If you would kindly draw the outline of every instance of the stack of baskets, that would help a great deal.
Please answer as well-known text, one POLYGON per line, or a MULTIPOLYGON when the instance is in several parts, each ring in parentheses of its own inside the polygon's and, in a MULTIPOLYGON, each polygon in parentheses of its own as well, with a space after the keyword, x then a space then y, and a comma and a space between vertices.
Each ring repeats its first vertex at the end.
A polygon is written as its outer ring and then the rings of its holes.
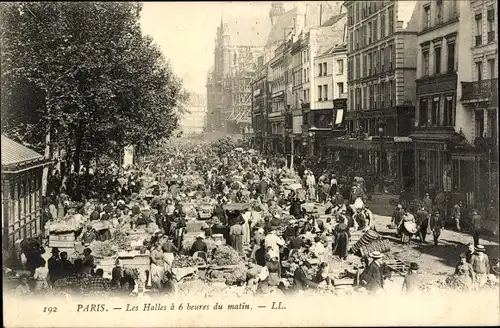
POLYGON ((375 231, 369 230, 352 246, 350 251, 354 254, 358 254, 363 257, 368 256, 371 252, 378 251, 384 253, 390 251, 390 244, 388 240, 382 239, 380 235, 375 231))

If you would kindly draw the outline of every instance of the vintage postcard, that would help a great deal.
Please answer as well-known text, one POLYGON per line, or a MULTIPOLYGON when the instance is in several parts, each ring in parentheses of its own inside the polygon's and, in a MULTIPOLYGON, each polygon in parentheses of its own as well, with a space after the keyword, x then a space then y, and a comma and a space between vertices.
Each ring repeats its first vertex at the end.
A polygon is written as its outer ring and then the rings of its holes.
POLYGON ((500 325, 498 171, 498 4, 492 0, 399 0, 377 1, 343 1, 175 2, 11 2, 0 4, 3 319, 5 327, 72 327, 393 326, 500 325))

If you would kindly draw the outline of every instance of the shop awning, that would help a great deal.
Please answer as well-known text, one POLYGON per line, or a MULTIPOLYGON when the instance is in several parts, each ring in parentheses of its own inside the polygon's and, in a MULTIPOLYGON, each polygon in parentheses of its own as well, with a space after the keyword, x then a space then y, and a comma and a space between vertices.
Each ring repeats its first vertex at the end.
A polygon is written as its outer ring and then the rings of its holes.
MULTIPOLYGON (((376 138, 370 137, 364 140, 352 139, 331 139, 327 141, 327 147, 346 149, 359 150, 375 150, 380 149, 381 145, 381 141, 378 137, 376 138)), ((392 137, 390 138, 384 138, 384 145, 387 149, 394 148, 398 150, 412 150, 412 142, 411 138, 405 137, 392 137)))

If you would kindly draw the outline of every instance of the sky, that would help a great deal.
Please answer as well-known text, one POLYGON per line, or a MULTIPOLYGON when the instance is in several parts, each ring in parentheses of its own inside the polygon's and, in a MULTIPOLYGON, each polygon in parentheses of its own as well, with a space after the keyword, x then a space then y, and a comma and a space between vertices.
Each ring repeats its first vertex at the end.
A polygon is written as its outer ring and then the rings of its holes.
MULTIPOLYGON (((170 61, 173 71, 182 78, 186 91, 205 94, 205 86, 208 69, 213 65, 214 58, 213 54, 216 31, 222 16, 234 15, 240 17, 248 14, 252 15, 262 15, 263 19, 267 19, 270 7, 270 2, 146 2, 143 7, 141 18, 141 25, 144 33, 150 35, 161 48, 166 59, 170 61)), ((285 9, 290 6, 286 4, 285 9)))

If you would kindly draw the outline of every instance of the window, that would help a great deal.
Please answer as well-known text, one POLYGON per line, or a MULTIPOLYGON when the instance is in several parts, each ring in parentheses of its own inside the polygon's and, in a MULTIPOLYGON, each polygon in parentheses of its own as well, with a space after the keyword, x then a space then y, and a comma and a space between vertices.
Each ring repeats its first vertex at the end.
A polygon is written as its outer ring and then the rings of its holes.
POLYGON ((370 44, 372 41, 372 22, 369 22, 368 25, 368 30, 366 34, 368 34, 365 36, 369 39, 368 40, 366 44, 370 44))
POLYGON ((476 132, 475 130, 476 137, 483 137, 484 133, 484 112, 483 110, 479 110, 475 112, 475 122, 476 132))
POLYGON ((444 105, 443 122, 443 126, 454 126, 454 97, 452 96, 446 96, 445 102, 444 105))
POLYGON ((328 85, 323 85, 323 100, 326 101, 328 100, 328 85))
POLYGON ((396 86, 393 80, 392 80, 390 81, 389 82, 389 90, 390 96, 389 94, 390 101, 390 105, 392 106, 396 104, 396 86))
POLYGON ((323 74, 324 76, 328 75, 327 64, 328 63, 323 63, 323 74))
POLYGON ((378 59, 378 55, 377 50, 373 52, 373 72, 374 74, 378 73, 377 67, 378 59))
POLYGON ((380 72, 384 72, 385 71, 386 49, 382 46, 380 50, 381 66, 380 72))
POLYGON ((318 76, 322 76, 322 67, 323 67, 321 63, 317 66, 319 66, 319 71, 318 76))
POLYGON ((355 32, 355 50, 358 50, 359 48, 359 29, 356 29, 355 32))
POLYGON ((374 109, 374 103, 373 105, 374 99, 374 87, 375 86, 371 85, 367 88, 369 88, 369 109, 374 109))
POLYGON ((448 50, 447 67, 447 72, 450 73, 454 71, 455 71, 455 43, 448 43, 447 46, 448 50))
POLYGON ((361 88, 357 88, 356 91, 356 109, 359 110, 361 109, 361 88))
POLYGON ((431 125, 433 126, 437 126, 439 125, 440 109, 440 99, 439 97, 435 97, 434 99, 433 97, 431 116, 431 125))
POLYGON ((343 73, 343 67, 344 61, 342 60, 337 60, 337 73, 338 75, 342 75, 343 73))
POLYGON ((356 18, 356 22, 359 21, 360 17, 359 3, 357 3, 355 4, 356 18))
POLYGON ((428 5, 424 7, 424 29, 432 27, 431 26, 431 16, 430 5, 428 5))
POLYGON ((428 76, 429 74, 429 50, 428 52, 427 50, 422 52, 422 76, 428 76))
POLYGON ((388 19, 389 25, 388 30, 388 34, 391 35, 394 33, 394 10, 392 6, 388 11, 388 19))
POLYGON ((343 95, 344 91, 344 83, 340 82, 341 83, 337 83, 338 91, 338 96, 340 99, 343 95))
POLYGON ((385 37, 385 11, 383 11, 381 12, 380 21, 380 28, 381 34, 380 32, 380 37, 383 38, 385 37))
POLYGON ((488 65, 489 75, 490 79, 494 79, 495 77, 496 70, 495 69, 495 59, 489 59, 488 61, 488 65))
POLYGON ((349 105, 349 107, 351 110, 354 109, 354 90, 350 90, 349 105))
POLYGON ((363 73, 363 77, 366 77, 367 75, 367 55, 365 55, 367 54, 363 55, 363 70, 362 68, 363 73))
POLYGON ((480 81, 482 80, 482 71, 483 69, 482 62, 476 62, 476 68, 477 76, 477 80, 480 81))
POLYGON ((494 18, 494 9, 489 9, 487 13, 487 37, 488 43, 494 42, 494 18))
POLYGON ((354 32, 350 32, 349 41, 350 49, 351 53, 354 49, 354 32))
POLYGON ((367 89, 368 90, 366 86, 364 86, 362 92, 363 90, 363 109, 366 110, 367 108, 367 103, 368 93, 367 89))
POLYGON ((370 52, 367 57, 367 64, 368 72, 368 76, 371 76, 372 74, 372 55, 370 52))
POLYGON ((477 46, 481 46, 482 44, 482 33, 483 35, 482 27, 482 15, 480 14, 476 14, 475 19, 476 24, 476 28, 475 45, 477 46))
POLYGON ((389 46, 389 57, 388 55, 389 61, 389 69, 393 69, 393 50, 394 46, 392 44, 390 45, 389 46))
POLYGON ((358 55, 356 56, 356 60, 355 64, 356 66, 355 70, 356 68, 356 73, 355 77, 356 79, 360 78, 360 56, 358 55))
POLYGON ((318 101, 322 101, 322 86, 320 86, 322 85, 318 86, 318 101))
POLYGON ((377 25, 377 18, 375 18, 375 21, 374 19, 372 27, 373 35, 373 41, 376 41, 377 39, 378 26, 377 25))
POLYGON ((373 108, 376 109, 378 108, 379 89, 379 84, 375 85, 374 86, 374 104, 373 108))
POLYGON ((435 56, 435 74, 440 74, 441 72, 441 49, 440 47, 436 47, 434 48, 435 56))
POLYGON ((427 126, 428 120, 428 102, 427 98, 423 97, 424 98, 420 98, 419 111, 419 126, 424 127, 422 126, 427 126))
POLYGON ((442 1, 436 1, 436 24, 441 24, 443 20, 442 13, 442 5, 443 7, 442 1))

